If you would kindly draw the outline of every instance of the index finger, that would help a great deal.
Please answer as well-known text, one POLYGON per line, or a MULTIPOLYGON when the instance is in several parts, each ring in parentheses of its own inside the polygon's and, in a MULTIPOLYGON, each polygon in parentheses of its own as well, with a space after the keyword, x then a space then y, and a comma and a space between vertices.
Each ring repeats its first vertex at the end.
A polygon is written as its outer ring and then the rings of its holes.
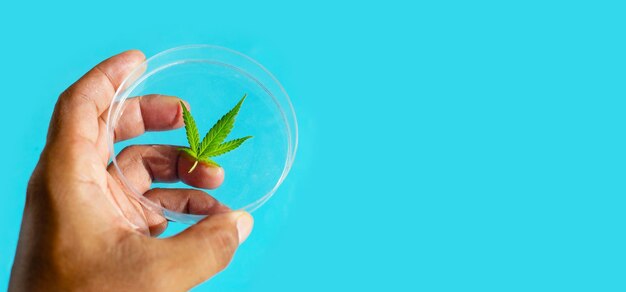
MULTIPOLYGON (((115 125, 113 132, 115 142, 121 141, 136 137, 147 131, 159 131, 170 130, 182 127, 184 125, 180 103, 181 99, 177 97, 157 94, 143 95, 145 96, 134 97, 126 100, 123 105, 123 109, 115 125)), ((101 115, 106 118, 108 111, 101 115)))

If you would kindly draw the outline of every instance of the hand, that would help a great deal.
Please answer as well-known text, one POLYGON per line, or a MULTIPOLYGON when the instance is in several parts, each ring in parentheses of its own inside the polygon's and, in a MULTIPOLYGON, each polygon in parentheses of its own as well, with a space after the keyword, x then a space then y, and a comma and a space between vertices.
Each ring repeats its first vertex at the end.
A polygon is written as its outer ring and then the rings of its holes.
MULTIPOLYGON (((46 145, 29 183, 21 231, 10 282, 10 291, 180 291, 187 290, 207 279, 226 267, 238 246, 246 239, 252 229, 253 219, 247 212, 233 212, 202 191, 182 189, 148 189, 153 181, 170 182, 180 180, 192 186, 203 188, 217 188, 225 178, 223 169, 200 164, 192 174, 186 173, 193 162, 172 146, 129 146, 116 157, 127 178, 147 197, 170 209, 210 216, 173 237, 164 239, 151 238, 164 230, 168 222, 160 214, 144 209, 125 189, 118 179, 115 169, 107 166, 109 156, 106 138, 106 112, 116 89, 127 75, 145 59, 140 51, 128 51, 100 63, 64 92, 59 98, 51 121, 46 145)), ((167 130, 181 127, 183 123, 178 98, 159 95, 150 95, 129 99, 115 131, 115 139, 119 141, 137 136, 151 130, 167 130)))

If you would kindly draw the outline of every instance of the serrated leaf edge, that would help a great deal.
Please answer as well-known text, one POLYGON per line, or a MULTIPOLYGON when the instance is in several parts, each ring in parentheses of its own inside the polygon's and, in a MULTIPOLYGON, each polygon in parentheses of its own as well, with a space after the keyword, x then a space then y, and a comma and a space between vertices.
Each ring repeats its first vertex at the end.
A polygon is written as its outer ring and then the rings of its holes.
POLYGON ((215 147, 209 152, 205 152, 203 156, 200 157, 214 157, 222 155, 240 147, 245 141, 253 137, 251 136, 247 136, 245 137, 239 138, 228 141, 221 144, 216 147, 215 147))
POLYGON ((183 117, 187 138, 189 145, 189 149, 195 154, 191 156, 197 157, 200 136, 199 135, 199 131, 193 117, 182 100, 180 102, 183 112, 183 117))
POLYGON ((234 126, 235 120, 243 103, 247 96, 245 93, 238 103, 228 112, 221 117, 206 134, 202 141, 201 141, 197 151, 199 157, 204 157, 206 152, 208 152, 212 150, 223 142, 231 131, 234 126))

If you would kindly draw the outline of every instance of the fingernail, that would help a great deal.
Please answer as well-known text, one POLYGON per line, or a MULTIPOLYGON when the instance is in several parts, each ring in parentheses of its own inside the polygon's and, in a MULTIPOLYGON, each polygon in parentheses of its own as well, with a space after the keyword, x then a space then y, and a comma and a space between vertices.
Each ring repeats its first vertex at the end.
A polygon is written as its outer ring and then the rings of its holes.
POLYGON ((239 244, 243 243, 247 238, 251 232, 253 225, 253 220, 252 216, 248 213, 244 212, 242 212, 243 214, 237 218, 237 222, 236 224, 238 232, 239 244))

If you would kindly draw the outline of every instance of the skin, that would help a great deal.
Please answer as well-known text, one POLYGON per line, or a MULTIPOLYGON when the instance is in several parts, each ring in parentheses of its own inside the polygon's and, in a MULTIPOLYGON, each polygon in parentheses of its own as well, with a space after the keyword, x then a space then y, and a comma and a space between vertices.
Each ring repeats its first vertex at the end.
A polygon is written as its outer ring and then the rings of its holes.
MULTIPOLYGON (((191 173, 186 173, 194 161, 173 146, 161 145, 131 146, 121 151, 117 157, 120 167, 134 186, 153 202, 177 211, 208 215, 205 219, 173 237, 162 239, 151 237, 162 233, 168 222, 159 214, 145 209, 133 199, 120 181, 114 168, 108 166, 109 156, 106 139, 106 112, 116 89, 128 74, 146 58, 140 51, 127 51, 103 61, 60 95, 54 111, 45 147, 29 182, 20 236, 10 281, 9 291, 185 291, 213 276, 227 266, 237 248, 248 236, 252 229, 253 219, 247 212, 229 210, 203 191, 187 189, 150 189, 150 183, 182 181, 192 186, 208 189, 219 187, 224 178, 224 169, 201 164, 191 173)), ((115 131, 115 140, 119 141, 138 136, 146 131, 167 130, 183 127, 182 112, 176 96, 149 95, 130 99, 115 131)))

